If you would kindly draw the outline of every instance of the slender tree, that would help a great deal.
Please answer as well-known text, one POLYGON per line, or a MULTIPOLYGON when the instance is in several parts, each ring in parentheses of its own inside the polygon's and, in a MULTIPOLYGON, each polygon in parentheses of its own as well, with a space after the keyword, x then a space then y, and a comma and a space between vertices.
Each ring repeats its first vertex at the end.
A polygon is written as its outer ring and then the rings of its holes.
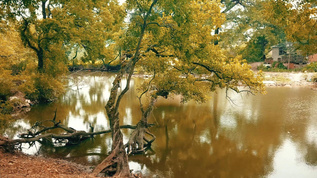
POLYGON ((183 102, 193 99, 199 102, 205 101, 208 91, 215 91, 216 88, 222 88, 231 89, 237 92, 241 92, 246 91, 251 92, 264 91, 261 74, 256 75, 250 70, 250 66, 245 63, 239 55, 232 58, 228 58, 225 51, 213 43, 216 38, 211 32, 218 28, 224 21, 224 14, 220 11, 221 4, 216 1, 200 1, 192 0, 178 1, 162 0, 144 1, 126 0, 126 9, 129 18, 129 22, 120 40, 116 41, 122 50, 122 67, 119 73, 115 77, 106 109, 112 132, 112 152, 102 163, 98 165, 94 171, 95 174, 103 173, 107 176, 130 176, 127 159, 127 155, 123 141, 119 123, 120 117, 118 109, 122 98, 129 89, 132 76, 135 71, 144 71, 154 76, 150 80, 145 80, 139 98, 141 107, 142 117, 137 127, 132 133, 127 145, 128 149, 128 153, 136 153, 144 151, 147 144, 151 144, 153 140, 149 140, 145 138, 145 134, 155 137, 147 131, 147 119, 158 97, 162 97, 166 98, 171 94, 181 95, 183 102), (141 101, 146 92, 150 100, 147 105, 141 101), (121 86, 123 78, 127 81, 125 86, 121 86), (247 88, 239 87, 241 85, 247 88))

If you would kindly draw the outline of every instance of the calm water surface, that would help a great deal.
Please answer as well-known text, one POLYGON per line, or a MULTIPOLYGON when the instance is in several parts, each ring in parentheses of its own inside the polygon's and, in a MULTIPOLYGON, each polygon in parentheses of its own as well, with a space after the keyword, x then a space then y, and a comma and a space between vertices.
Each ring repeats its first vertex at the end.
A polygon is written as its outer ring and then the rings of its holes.
MULTIPOLYGON (((317 92, 306 88, 267 88, 268 94, 264 95, 244 95, 229 93, 233 102, 226 99, 224 91, 220 90, 215 94, 211 94, 209 100, 203 104, 198 104, 191 102, 184 104, 180 104, 180 98, 176 96, 171 99, 163 99, 159 100, 149 122, 157 124, 149 130, 158 137, 153 144, 153 151, 147 152, 146 156, 129 156, 130 168, 137 172, 142 172, 144 176, 153 177, 300 177, 317 177, 317 92)), ((57 120, 61 120, 63 124, 78 130, 89 131, 89 122, 93 125, 96 131, 110 129, 104 107, 108 98, 111 85, 114 75, 109 73, 78 73, 78 75, 73 74, 69 81, 69 90, 58 102, 34 107, 26 117, 13 123, 7 128, 0 131, 12 138, 20 132, 29 128, 38 120, 52 119, 57 107, 57 120)), ((50 147, 38 144, 30 148, 25 144, 23 151, 29 154, 38 154, 53 157, 61 158, 88 165, 96 165, 106 157, 106 153, 110 151, 111 140, 109 134, 98 136, 79 145, 66 148, 62 147, 50 147)), ((136 97, 136 88, 142 79, 134 77, 132 88, 122 101, 120 112, 122 124, 136 124, 141 117, 138 103, 136 97)), ((126 142, 131 131, 123 130, 126 142)))

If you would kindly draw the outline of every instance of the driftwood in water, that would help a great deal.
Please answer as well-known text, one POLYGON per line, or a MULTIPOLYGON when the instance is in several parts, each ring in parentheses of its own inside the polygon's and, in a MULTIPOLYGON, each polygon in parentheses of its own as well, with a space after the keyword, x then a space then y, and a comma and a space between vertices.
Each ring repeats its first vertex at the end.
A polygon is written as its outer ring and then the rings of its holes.
MULTIPOLYGON (((69 127, 65 127, 61 124, 57 124, 57 125, 51 127, 47 127, 40 131, 38 131, 39 135, 31 132, 25 133, 19 135, 20 139, 14 139, 12 140, 5 137, 0 137, 0 148, 7 152, 14 152, 15 148, 16 145, 20 145, 22 143, 28 143, 32 144, 36 141, 42 142, 44 140, 48 141, 48 140, 52 142, 52 139, 55 139, 54 143, 66 143, 66 145, 73 145, 78 144, 85 140, 89 138, 91 138, 95 135, 105 134, 107 133, 111 133, 111 130, 106 130, 94 132, 76 131, 69 127), (55 134, 51 133, 39 134, 47 131, 51 130, 61 128, 65 130, 73 130, 70 132, 62 134, 55 134)), ((121 128, 134 129, 137 127, 136 126, 128 125, 123 125, 119 127, 121 128)))
MULTIPOLYGON (((29 143, 31 146, 35 141, 42 142, 47 141, 53 144, 58 144, 71 145, 78 144, 87 139, 91 138, 95 135, 105 134, 107 133, 111 133, 111 130, 106 130, 94 132, 92 125, 90 132, 78 131, 70 127, 63 125, 60 121, 56 122, 56 110, 55 115, 52 120, 46 120, 39 122, 37 122, 25 133, 20 134, 18 139, 14 139, 12 140, 5 137, 0 137, 0 148, 7 152, 14 152, 15 147, 23 143, 29 143), (65 132, 61 134, 50 133, 49 131, 55 130, 57 129, 61 129, 65 132)), ((128 125, 121 125, 120 129, 126 128, 127 129, 136 129, 136 126, 128 125)))

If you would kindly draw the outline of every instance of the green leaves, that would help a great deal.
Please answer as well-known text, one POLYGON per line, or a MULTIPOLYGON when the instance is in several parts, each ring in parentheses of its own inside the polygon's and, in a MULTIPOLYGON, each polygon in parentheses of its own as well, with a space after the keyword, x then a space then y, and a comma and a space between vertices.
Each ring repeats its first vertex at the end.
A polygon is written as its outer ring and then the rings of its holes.
MULTIPOLYGON (((106 1, 94 1, 90 0, 86 1, 79 1, 75 0, 67 1, 60 0, 52 1, 43 1, 35 0, 33 1, 6 1, 0 5, 3 8, 8 10, 3 11, 3 17, 7 18, 11 15, 15 17, 13 20, 20 22, 21 26, 20 30, 22 34, 21 38, 27 46, 34 50, 34 52, 38 54, 42 53, 44 54, 38 55, 39 63, 49 56, 51 57, 54 55, 49 51, 52 49, 60 46, 61 44, 68 47, 62 48, 63 50, 72 49, 70 46, 78 45, 85 48, 90 60, 96 60, 105 56, 108 56, 109 50, 106 50, 106 45, 105 40, 114 39, 114 34, 119 31, 125 16, 125 13, 122 7, 118 5, 118 2, 110 0, 106 1)), ((53 59, 58 60, 57 55, 53 59)), ((60 51, 63 53, 67 53, 67 51, 60 51)), ((65 60, 62 56, 61 60, 65 60)))
MULTIPOLYGON (((141 93, 149 87, 153 97, 161 96, 166 97, 172 95, 181 95, 183 103, 191 99, 202 103, 208 95, 209 91, 213 91, 217 88, 226 88, 235 90, 237 92, 245 90, 237 86, 246 86, 248 91, 253 92, 265 92, 261 74, 256 75, 250 70, 250 66, 243 61, 240 56, 230 57, 227 52, 218 45, 213 45, 218 36, 212 35, 212 31, 221 26, 224 21, 224 15, 220 11, 221 4, 216 1, 163 1, 158 3, 154 8, 154 14, 147 22, 147 28, 142 43, 140 60, 138 64, 138 68, 150 74, 155 73, 155 78, 151 80, 151 84, 147 79, 140 89, 141 93)), ((133 38, 137 39, 138 35, 136 30, 140 24, 138 18, 142 19, 142 4, 138 7, 134 4, 136 9, 141 15, 133 17, 126 34, 128 41, 133 38)), ((136 47, 132 44, 130 49, 136 47)))
MULTIPOLYGON (((298 49, 301 50, 303 55, 312 54, 316 53, 316 18, 316 3, 309 1, 301 1, 267 0, 263 1, 253 0, 247 2, 241 0, 239 9, 232 9, 229 11, 225 10, 227 17, 226 26, 220 34, 221 38, 219 44, 225 47, 230 47, 230 50, 236 54, 242 54, 250 62, 260 60, 262 55, 268 53, 271 46, 287 42, 285 41, 293 42, 298 49), (256 42, 263 36, 267 41, 267 45, 265 45, 265 49, 260 49, 260 46, 256 47, 256 42)), ((225 2, 227 9, 231 7, 229 2, 225 2)))
MULTIPOLYGON (((75 50, 84 51, 86 57, 82 59, 94 62, 99 59, 103 59, 107 63, 117 57, 129 56, 128 60, 138 61, 137 68, 150 74, 156 73, 156 77, 153 83, 156 93, 168 93, 181 94, 185 101, 192 99, 203 102, 207 88, 213 90, 217 87, 228 87, 236 90, 235 86, 242 84, 248 85, 252 91, 261 90, 261 80, 254 75, 239 57, 229 56, 227 52, 213 43, 220 37, 211 34, 225 22, 225 16, 221 11, 221 5, 220 1, 196 0, 186 0, 182 1, 164 0, 155 2, 151 0, 137 1, 127 0, 125 5, 119 5, 117 1, 110 0, 106 1, 93 0, 83 1, 72 0, 68 1, 57 0, 44 3, 40 1, 32 1, 15 4, 8 0, 6 6, 10 6, 22 19, 15 19, 20 22, 22 39, 37 55, 39 64, 41 60, 45 72, 54 78, 63 75, 68 57, 75 50), (42 6, 45 8, 45 15, 38 13, 42 6), (201 82, 211 86, 201 87, 201 82), (30 14, 24 13, 30 10, 30 14)), ((263 42, 261 48, 259 52, 263 52, 263 42)), ((44 13, 43 8, 40 12, 44 13)), ((7 11, 6 13, 14 13, 7 11)))

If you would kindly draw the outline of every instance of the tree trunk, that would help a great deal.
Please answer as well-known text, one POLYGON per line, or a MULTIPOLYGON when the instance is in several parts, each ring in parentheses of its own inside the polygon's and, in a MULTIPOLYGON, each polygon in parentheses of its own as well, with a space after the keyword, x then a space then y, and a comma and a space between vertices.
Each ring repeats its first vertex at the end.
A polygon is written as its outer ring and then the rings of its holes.
MULTIPOLYGON (((118 88, 119 90, 121 80, 125 72, 128 65, 121 68, 120 72, 117 75, 113 83, 113 87, 111 89, 110 96, 108 101, 105 107, 110 124, 110 127, 112 131, 112 150, 110 155, 105 159, 94 169, 93 174, 96 176, 100 174, 104 174, 104 176, 109 177, 131 177, 128 163, 128 159, 123 142, 123 137, 122 133, 120 129, 119 120, 118 106, 119 106, 120 99, 119 99, 122 93, 117 98, 118 92, 118 88)), ((127 85, 124 91, 126 90, 130 80, 128 80, 127 85)))
POLYGON ((132 176, 130 172, 128 163, 128 159, 123 142, 123 136, 120 130, 119 121, 119 114, 118 109, 122 98, 126 93, 129 89, 132 76, 134 72, 134 68, 139 59, 140 52, 140 48, 143 38, 147 24, 147 19, 150 14, 153 7, 157 2, 159 0, 153 0, 153 1, 146 15, 143 20, 143 24, 141 27, 141 32, 134 56, 126 63, 123 61, 121 68, 114 81, 111 90, 109 99, 105 107, 108 117, 110 123, 110 127, 112 131, 112 151, 110 155, 101 163, 97 166, 93 172, 96 177, 99 173, 103 173, 107 176, 122 177, 130 177, 132 176), (118 96, 118 90, 120 86, 121 80, 125 73, 128 74, 127 78, 127 82, 125 87, 118 96))
POLYGON ((43 19, 46 19, 46 6, 45 3, 46 5, 46 0, 42 0, 42 11, 43 19))
POLYGON ((38 62, 38 70, 39 72, 43 72, 44 66, 44 53, 42 48, 41 48, 37 51, 35 52, 37 52, 38 62))
MULTIPOLYGON (((215 35, 219 35, 219 32, 220 28, 217 28, 215 31, 215 35)), ((219 44, 219 40, 217 38, 214 42, 214 45, 218 45, 219 44)))
POLYGON ((21 38, 24 43, 34 51, 36 52, 38 59, 38 70, 39 72, 43 72, 44 66, 44 52, 42 48, 40 46, 40 42, 38 41, 37 47, 32 43, 35 43, 30 41, 31 37, 27 35, 27 31, 29 31, 29 27, 28 29, 29 24, 28 20, 23 18, 24 22, 22 26, 21 34, 21 38))

